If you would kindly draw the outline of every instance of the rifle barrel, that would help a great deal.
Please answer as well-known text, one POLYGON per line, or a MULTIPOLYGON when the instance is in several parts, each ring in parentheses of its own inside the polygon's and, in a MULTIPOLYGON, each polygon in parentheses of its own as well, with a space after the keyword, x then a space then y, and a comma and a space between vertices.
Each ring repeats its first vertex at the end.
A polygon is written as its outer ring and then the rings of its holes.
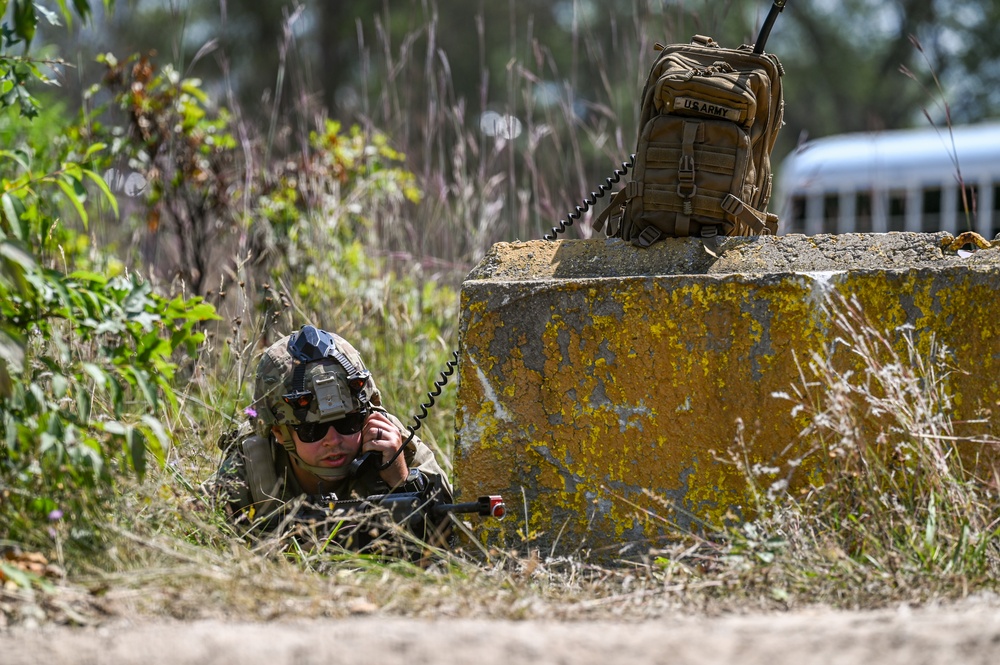
POLYGON ((506 513, 505 505, 501 496, 497 495, 478 496, 477 501, 451 504, 439 504, 433 507, 432 511, 438 515, 442 515, 446 513, 474 513, 486 517, 495 517, 502 520, 506 513))
POLYGON ((480 503, 473 501, 475 502, 468 502, 449 504, 441 504, 435 507, 435 509, 443 513, 447 512, 462 513, 478 513, 480 510, 480 503))

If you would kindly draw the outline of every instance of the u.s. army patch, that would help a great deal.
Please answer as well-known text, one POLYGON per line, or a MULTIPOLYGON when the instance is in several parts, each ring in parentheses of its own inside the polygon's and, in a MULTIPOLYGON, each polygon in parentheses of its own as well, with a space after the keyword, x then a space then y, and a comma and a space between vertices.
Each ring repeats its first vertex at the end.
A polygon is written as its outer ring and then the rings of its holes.
POLYGON ((711 117, 729 120, 735 122, 739 122, 743 113, 740 110, 694 98, 686 97, 674 97, 673 108, 674 112, 683 111, 696 113, 711 117))

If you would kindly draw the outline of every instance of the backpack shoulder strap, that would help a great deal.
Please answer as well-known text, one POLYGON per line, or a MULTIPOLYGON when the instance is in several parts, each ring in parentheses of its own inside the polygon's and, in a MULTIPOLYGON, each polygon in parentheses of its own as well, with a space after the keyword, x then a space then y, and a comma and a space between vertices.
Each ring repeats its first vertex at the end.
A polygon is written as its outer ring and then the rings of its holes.
POLYGON ((281 482, 278 478, 275 468, 271 442, 263 437, 255 435, 247 438, 242 442, 242 446, 245 462, 246 478, 256 514, 266 516, 272 512, 279 500, 280 486, 281 482))

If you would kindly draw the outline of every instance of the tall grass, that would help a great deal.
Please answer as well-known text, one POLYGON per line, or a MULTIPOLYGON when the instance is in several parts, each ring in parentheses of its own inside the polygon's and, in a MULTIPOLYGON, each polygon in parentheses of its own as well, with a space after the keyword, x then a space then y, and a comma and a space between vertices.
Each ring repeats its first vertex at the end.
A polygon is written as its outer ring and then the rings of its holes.
POLYGON ((991 585, 1000 571, 1000 441, 987 430, 987 420, 956 422, 949 384, 951 351, 932 339, 917 339, 912 330, 882 331, 853 299, 836 296, 824 306, 837 338, 829 350, 812 355, 801 367, 801 381, 784 397, 792 403, 792 415, 806 422, 791 461, 781 468, 745 467, 759 516, 746 530, 737 533, 736 550, 770 540, 781 553, 776 560, 777 577, 804 592, 820 591, 835 598, 883 597, 924 598, 938 594, 948 596, 982 585, 991 585), (802 468, 822 468, 821 472, 805 479, 802 468), (817 466, 802 463, 818 459, 817 466))
MULTIPOLYGON (((733 3, 682 3, 669 8, 662 3, 634 0, 621 6, 597 8, 593 20, 573 20, 569 63, 556 57, 529 17, 523 25, 516 20, 523 14, 511 11, 507 26, 487 25, 481 10, 475 16, 475 39, 481 52, 479 94, 456 89, 451 73, 451 55, 440 47, 441 3, 430 0, 419 12, 387 9, 376 21, 375 43, 359 40, 363 77, 380 83, 365 90, 361 105, 362 122, 390 132, 425 188, 425 199, 401 218, 387 218, 374 225, 365 244, 398 251, 402 257, 435 257, 465 274, 496 241, 538 239, 577 205, 634 150, 641 88, 655 55, 654 44, 686 40, 696 31, 720 35, 726 18, 733 18, 733 3), (485 31, 500 29, 508 33, 506 67, 499 73, 489 66, 485 31), (387 25, 394 20, 411 21, 411 32, 396 45, 389 40, 387 25)), ((589 226, 582 223, 565 237, 589 237, 589 226)))

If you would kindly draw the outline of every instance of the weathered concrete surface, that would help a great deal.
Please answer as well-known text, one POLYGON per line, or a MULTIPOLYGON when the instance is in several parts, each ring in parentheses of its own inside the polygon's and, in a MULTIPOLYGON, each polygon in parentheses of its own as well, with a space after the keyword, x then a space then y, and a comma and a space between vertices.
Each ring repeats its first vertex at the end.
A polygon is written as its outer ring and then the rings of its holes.
POLYGON ((744 510, 745 481, 741 473, 720 461, 736 440, 738 419, 744 422, 753 460, 772 464, 796 438, 804 423, 792 417, 790 403, 772 396, 800 382, 796 361, 824 348, 836 335, 820 306, 831 294, 854 295, 868 314, 887 330, 912 325, 917 343, 926 349, 932 333, 952 350, 958 370, 950 377, 958 418, 970 418, 991 407, 994 431, 1000 431, 1000 298, 1000 249, 983 250, 964 258, 941 249, 942 234, 889 234, 728 238, 710 255, 698 240, 672 238, 643 251, 615 239, 498 244, 462 285, 460 378, 455 465, 456 485, 463 499, 501 490, 511 514, 506 523, 487 525, 485 538, 500 545, 517 545, 526 534, 537 546, 564 554, 584 547, 599 559, 613 558, 626 543, 648 543, 671 533, 660 516, 688 529, 703 519, 716 524, 744 510))

